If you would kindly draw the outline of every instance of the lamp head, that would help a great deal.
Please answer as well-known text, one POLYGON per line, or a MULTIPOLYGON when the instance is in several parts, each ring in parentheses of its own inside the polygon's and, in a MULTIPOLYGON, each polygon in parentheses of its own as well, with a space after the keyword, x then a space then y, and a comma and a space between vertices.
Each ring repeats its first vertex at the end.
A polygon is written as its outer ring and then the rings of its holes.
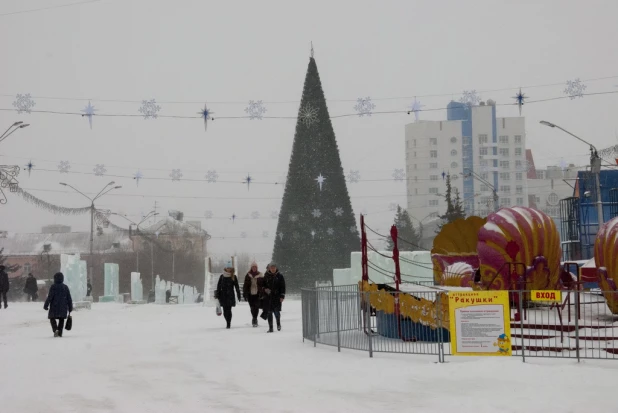
POLYGON ((17 126, 21 125, 23 122, 24 121, 18 121, 14 122, 12 126, 14 127, 17 126))
POLYGON ((114 189, 118 189, 122 188, 122 186, 115 186, 114 189))
POLYGON ((67 184, 62 182, 58 183, 63 186, 67 186, 67 184))
POLYGON ((22 124, 18 127, 20 128, 24 128, 30 126, 30 124, 22 124))
POLYGON ((544 125, 545 126, 552 127, 552 128, 556 127, 556 125, 552 123, 542 120, 541 122, 540 120, 540 124, 544 125))

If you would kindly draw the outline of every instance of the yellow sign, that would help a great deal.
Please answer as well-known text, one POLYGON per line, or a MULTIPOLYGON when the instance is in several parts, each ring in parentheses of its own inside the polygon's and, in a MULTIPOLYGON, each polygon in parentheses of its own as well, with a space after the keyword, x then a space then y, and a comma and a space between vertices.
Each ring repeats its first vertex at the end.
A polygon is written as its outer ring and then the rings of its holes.
POLYGON ((531 290, 531 300, 534 301, 551 302, 555 302, 562 303, 561 295, 561 291, 557 290, 531 290))
POLYGON ((486 356, 511 356, 510 311, 508 291, 466 291, 464 292, 449 292, 449 303, 451 350, 453 355, 486 356))

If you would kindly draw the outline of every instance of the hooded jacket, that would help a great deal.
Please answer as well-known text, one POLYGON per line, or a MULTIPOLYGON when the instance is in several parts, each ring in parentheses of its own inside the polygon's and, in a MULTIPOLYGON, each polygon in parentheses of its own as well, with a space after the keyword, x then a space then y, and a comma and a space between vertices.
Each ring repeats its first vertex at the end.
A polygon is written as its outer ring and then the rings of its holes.
POLYGON ((68 314, 73 311, 73 304, 69 288, 63 283, 64 279, 63 273, 59 272, 54 275, 54 283, 50 288, 49 293, 44 305, 44 310, 49 310, 48 315, 48 319, 63 319, 67 318, 68 314))
POLYGON ((240 302, 240 292, 238 280, 236 276, 232 273, 226 270, 225 270, 223 274, 220 276, 215 293, 215 297, 219 302, 222 307, 235 307, 236 303, 236 296, 240 302))
POLYGON ((0 268, 0 292, 8 292, 10 287, 8 275, 8 274, 3 267, 1 270, 0 268))

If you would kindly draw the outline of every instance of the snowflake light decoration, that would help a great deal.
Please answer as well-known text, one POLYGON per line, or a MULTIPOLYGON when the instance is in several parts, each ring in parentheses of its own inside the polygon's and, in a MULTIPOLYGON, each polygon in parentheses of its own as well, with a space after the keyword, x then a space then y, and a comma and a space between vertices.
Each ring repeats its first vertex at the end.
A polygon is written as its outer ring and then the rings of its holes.
POLYGON ((373 110, 376 106, 372 102, 370 97, 365 97, 367 98, 359 98, 357 99, 357 103, 354 107, 354 109, 358 112, 358 116, 361 117, 367 115, 367 116, 371 116, 373 110))
POLYGON ((352 226, 349 228, 350 232, 355 233, 357 232, 357 230, 356 226, 352 226))
POLYGON ((316 231, 314 230, 313 229, 310 233, 312 237, 312 239, 315 239, 316 231))
POLYGON ((301 108, 299 112, 299 120, 307 126, 311 126, 315 123, 319 122, 318 113, 318 109, 313 107, 309 104, 307 104, 301 108))
POLYGON ((334 229, 332 228, 328 228, 327 231, 328 235, 332 236, 333 234, 334 236, 334 229))
POLYGON ((256 101, 250 100, 247 107, 246 106, 245 111, 248 115, 251 120, 257 119, 262 120, 264 113, 267 111, 263 104, 261 100, 256 101))
POLYGON ((279 212, 275 210, 273 210, 270 215, 271 217, 271 219, 278 219, 279 216, 279 212))
POLYGON ((585 84, 584 85, 578 77, 574 80, 568 80, 566 83, 566 87, 563 92, 568 96, 569 96, 571 100, 577 97, 583 97, 583 93, 587 87, 585 84))
POLYGON ((327 179, 320 174, 316 179, 315 179, 319 186, 321 192, 323 184, 325 181, 327 179))
POLYGON ((334 209, 335 216, 340 217, 344 214, 344 212, 343 208, 339 207, 338 207, 334 209))
POLYGON ((216 183, 219 176, 216 171, 217 170, 208 170, 206 175, 205 176, 206 180, 210 183, 216 183))
POLYGON ((206 219, 212 219, 213 217, 213 212, 209 210, 207 210, 204 215, 206 219))
POLYGON ((17 110, 17 114, 26 113, 31 113, 32 108, 36 105, 35 101, 34 101, 29 93, 25 94, 17 94, 14 103, 13 101, 13 105, 17 110))
POLYGON ((464 90, 463 93, 462 97, 460 99, 460 103, 464 104, 468 107, 474 106, 479 104, 481 100, 480 96, 477 94, 476 90, 464 90))
POLYGON ((258 211, 253 211, 251 214, 252 219, 259 219, 260 217, 260 212, 258 211))
POLYGON ((389 206, 389 211, 396 211, 398 206, 398 204, 396 203, 390 203, 389 206))
POLYGON ((398 182, 403 182, 405 178, 405 173, 404 169, 394 169, 393 173, 392 174, 393 179, 398 182))
POLYGON ((210 120, 214 120, 213 116, 211 116, 215 113, 213 112, 209 109, 208 108, 206 103, 205 102, 204 108, 200 110, 201 111, 197 113, 203 118, 205 130, 207 130, 208 121, 210 120))
POLYGON ((60 161, 59 166, 58 164, 58 169, 60 173, 68 173, 71 168, 70 163, 69 161, 60 161))
POLYGON ((87 106, 81 111, 85 114, 82 115, 82 117, 88 117, 89 125, 90 125, 90 129, 92 129, 92 125, 93 115, 95 115, 96 110, 94 106, 92 106, 90 101, 89 101, 87 106))
POLYGON ((289 216, 289 220, 292 222, 294 222, 298 221, 298 215, 296 214, 290 214, 289 216))
POLYGON ((263 231, 262 236, 264 238, 268 238, 269 236, 269 232, 267 231, 263 231))
POLYGON ((240 234, 242 238, 247 238, 247 232, 241 232, 241 234, 240 234))
POLYGON ((183 175, 180 169, 172 169, 171 173, 169 175, 173 182, 174 181, 179 181, 182 177, 183 175))
POLYGON ((523 93, 522 92, 520 87, 519 91, 514 98, 519 109, 519 113, 521 117, 522 109, 522 108, 525 102, 525 99, 527 99, 527 96, 523 93))
POLYGON ((28 164, 25 165, 25 168, 28 172, 29 178, 30 176, 31 172, 35 166, 32 162, 31 159, 28 164))
POLYGON ((143 175, 139 169, 134 175, 133 178, 134 179, 136 180, 136 185, 139 186, 139 182, 143 177, 143 175))
POLYGON ((409 107, 409 111, 408 114, 413 113, 414 113, 415 118, 415 122, 419 120, 419 113, 421 110, 425 105, 422 105, 420 101, 416 100, 416 97, 415 99, 409 107))
POLYGON ((149 100, 143 100, 140 109, 139 107, 139 112, 143 114, 144 119, 156 119, 161 108, 158 104, 157 106, 155 99, 149 100))
POLYGON ((283 240, 284 235, 283 232, 279 232, 279 233, 278 235, 280 240, 283 240))
POLYGON ((312 216, 315 218, 319 218, 322 214, 320 210, 321 209, 314 209, 312 212, 312 216))
POLYGON ((357 170, 350 170, 350 172, 347 177, 348 177, 348 181, 351 183, 358 183, 360 179, 360 172, 357 170))
POLYGON ((93 170, 95 176, 103 176, 107 171, 104 164, 96 164, 94 169, 93 170))

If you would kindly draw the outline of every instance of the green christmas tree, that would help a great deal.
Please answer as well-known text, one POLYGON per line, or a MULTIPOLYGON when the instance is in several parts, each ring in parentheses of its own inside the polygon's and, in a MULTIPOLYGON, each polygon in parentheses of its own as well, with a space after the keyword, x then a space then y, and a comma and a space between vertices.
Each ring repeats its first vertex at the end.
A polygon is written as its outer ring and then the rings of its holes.
MULTIPOLYGON (((398 247, 399 251, 416 251, 421 250, 420 243, 421 236, 414 228, 410 217, 407 211, 398 206, 394 221, 394 225, 398 228, 398 247)), ((386 247, 387 251, 392 251, 393 247, 393 242, 390 236, 387 240, 386 247)))
POLYGON ((350 268, 350 252, 360 250, 359 235, 346 184, 334 131, 331 122, 316 63, 312 55, 308 65, 298 117, 284 195, 280 212, 273 254, 273 258, 286 278, 288 289, 293 291, 312 286, 319 280, 332 280, 332 270, 336 268, 350 268))
POLYGON ((450 175, 449 173, 446 177, 446 187, 445 200, 447 204, 447 208, 446 213, 438 217, 443 221, 438 227, 436 232, 439 232, 445 224, 453 222, 458 219, 466 217, 461 199, 457 187, 453 192, 450 175), (454 192, 455 196, 453 198, 453 193, 454 192))

